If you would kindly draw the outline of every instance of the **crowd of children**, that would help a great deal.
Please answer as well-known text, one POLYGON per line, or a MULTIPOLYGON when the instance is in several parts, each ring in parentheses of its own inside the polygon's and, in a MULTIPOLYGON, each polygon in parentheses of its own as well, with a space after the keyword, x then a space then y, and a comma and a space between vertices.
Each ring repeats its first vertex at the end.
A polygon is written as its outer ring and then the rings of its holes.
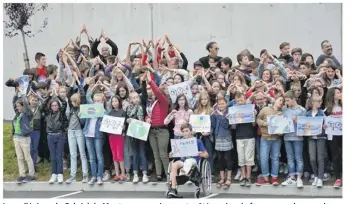
MULTIPOLYGON (((236 64, 228 57, 223 58, 218 55, 219 45, 215 42, 211 42, 206 45, 208 56, 202 57, 190 67, 185 54, 165 36, 155 41, 129 43, 125 59, 119 58, 117 45, 102 31, 101 36, 94 40, 84 26, 76 42, 71 40, 66 46, 60 49, 56 57, 57 64, 46 65, 46 57, 42 52, 35 55, 36 67, 24 70, 23 75, 29 75, 29 84, 26 92, 17 78, 10 79, 5 83, 9 87, 15 87, 16 91, 13 102, 16 115, 13 121, 13 135, 19 171, 18 182, 34 181, 37 164, 46 160, 51 163, 51 176, 49 183, 71 183, 76 181, 77 166, 81 166, 83 178, 78 179, 84 183, 99 184, 109 181, 118 182, 131 181, 137 183, 142 177, 142 182, 147 183, 155 169, 155 182, 164 181, 170 159, 170 139, 190 138, 192 129, 189 120, 192 114, 211 115, 211 132, 193 133, 199 140, 200 156, 207 157, 211 165, 212 172, 221 174, 215 184, 220 188, 229 188, 233 180, 239 180, 242 186, 251 186, 254 179, 256 185, 272 184, 279 185, 279 173, 287 176, 280 185, 295 185, 299 188, 303 187, 303 178, 311 179, 312 185, 322 187, 323 181, 329 179, 331 172, 336 179, 334 186, 338 189, 342 184, 342 135, 335 135, 328 137, 324 132, 320 135, 312 136, 298 135, 294 132, 280 135, 268 134, 268 115, 284 115, 291 118, 296 125, 298 116, 314 117, 321 116, 342 117, 342 67, 333 55, 330 42, 326 40, 321 43, 322 53, 315 64, 312 54, 304 53, 300 47, 291 49, 290 43, 284 42, 279 47, 281 54, 277 57, 264 48, 256 58, 249 50, 244 50, 237 55, 236 64), (80 104, 103 104, 106 115, 126 118, 123 133, 119 135, 106 133, 99 131, 103 117, 81 119, 80 114, 80 104), (229 124, 229 107, 254 103, 255 122, 233 125, 229 124), (151 124, 147 142, 126 136, 126 131, 131 119, 143 121, 151 124), (192 98, 188 98, 185 94, 178 95, 173 104, 167 87, 187 81, 191 89, 192 98), (88 36, 89 45, 79 45, 82 34, 88 36), (64 169, 70 169, 70 176, 64 181, 63 173, 64 169), (98 52, 98 45, 105 41, 109 46, 104 46, 98 52), (252 178, 252 171, 258 172, 258 178, 252 178), (24 160, 28 166, 27 175, 24 160)), ((172 172, 182 167, 182 162, 176 161, 172 172)))

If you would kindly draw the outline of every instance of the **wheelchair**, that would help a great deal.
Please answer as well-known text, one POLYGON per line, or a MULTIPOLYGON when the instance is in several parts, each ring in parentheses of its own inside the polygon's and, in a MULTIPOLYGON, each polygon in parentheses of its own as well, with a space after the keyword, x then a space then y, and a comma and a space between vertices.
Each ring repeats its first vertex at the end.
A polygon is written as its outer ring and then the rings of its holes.
MULTIPOLYGON (((191 182, 197 187, 195 192, 194 195, 195 198, 199 198, 200 194, 201 186, 205 196, 207 196, 211 194, 211 187, 212 181, 210 164, 207 159, 201 158, 197 165, 198 166, 193 166, 187 175, 178 175, 176 176, 177 186, 183 185, 187 182, 189 181, 191 182)), ((169 194, 169 193, 171 189, 171 179, 170 175, 171 171, 171 167, 172 163, 176 160, 173 160, 169 163, 167 176, 168 190, 166 193, 166 197, 169 198, 176 198, 170 195, 169 194)), ((182 196, 178 196, 177 198, 182 198, 182 196)), ((179 168, 178 173, 179 174, 180 170, 179 168)))

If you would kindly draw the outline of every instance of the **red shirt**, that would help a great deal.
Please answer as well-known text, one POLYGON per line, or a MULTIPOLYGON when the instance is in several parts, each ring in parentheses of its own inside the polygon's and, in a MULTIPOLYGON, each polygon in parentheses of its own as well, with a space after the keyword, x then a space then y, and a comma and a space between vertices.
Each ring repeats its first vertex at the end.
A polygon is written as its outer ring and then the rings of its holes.
POLYGON ((47 77, 46 78, 47 74, 46 71, 46 67, 44 66, 42 67, 37 67, 36 69, 37 81, 40 82, 45 81, 47 77))
POLYGON ((169 108, 168 100, 162 93, 154 81, 150 81, 149 84, 151 88, 157 99, 157 101, 152 110, 151 115, 151 127, 160 127, 165 126, 164 123, 164 121, 168 114, 168 106, 169 108))

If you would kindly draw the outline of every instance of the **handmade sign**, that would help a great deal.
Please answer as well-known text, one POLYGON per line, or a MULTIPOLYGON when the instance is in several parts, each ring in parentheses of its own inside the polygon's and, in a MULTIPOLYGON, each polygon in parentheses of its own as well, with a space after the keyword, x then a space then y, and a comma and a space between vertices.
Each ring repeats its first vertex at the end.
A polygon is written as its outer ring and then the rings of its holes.
POLYGON ((327 127, 325 131, 327 133, 325 134, 337 136, 342 135, 342 125, 343 127, 342 121, 342 117, 333 117, 329 116, 324 118, 324 123, 327 127))
POLYGON ((151 124, 141 121, 135 119, 131 119, 131 121, 128 128, 127 135, 128 136, 145 141, 147 141, 148 136, 151 125, 151 124))
POLYGON ((22 75, 24 76, 20 76, 18 79, 19 87, 22 88, 23 92, 22 90, 21 94, 26 94, 27 92, 27 91, 29 84, 29 79, 28 75, 22 75))
POLYGON ((189 119, 191 125, 194 132, 210 132, 211 125, 210 116, 211 115, 190 115, 190 121, 189 119))
POLYGON ((198 149, 197 142, 196 138, 191 138, 187 139, 171 139, 171 144, 173 157, 182 157, 197 156, 198 154, 198 149))
POLYGON ((190 102, 191 98, 192 98, 192 94, 191 89, 188 82, 185 82, 181 83, 169 86, 168 87, 169 94, 173 104, 174 102, 175 104, 176 100, 177 96, 184 94, 189 102, 190 102))
POLYGON ((250 104, 246 105, 236 105, 229 108, 229 124, 235 124, 248 123, 255 122, 254 111, 254 106, 253 104, 250 104))
POLYGON ((80 118, 92 118, 103 117, 104 115, 105 110, 104 109, 103 104, 83 104, 81 105, 80 106, 80 112, 79 114, 80 118))
POLYGON ((122 134, 123 126, 124 126, 125 118, 123 117, 114 117, 106 115, 104 115, 100 128, 100 131, 103 132, 120 135, 122 134))
POLYGON ((322 133, 322 126, 324 118, 325 117, 312 117, 298 116, 297 119, 297 135, 300 136, 316 136, 322 133))
POLYGON ((268 133, 271 134, 279 134, 290 133, 295 132, 294 125, 292 119, 293 118, 288 118, 282 115, 269 115, 271 116, 267 116, 268 126, 268 133))

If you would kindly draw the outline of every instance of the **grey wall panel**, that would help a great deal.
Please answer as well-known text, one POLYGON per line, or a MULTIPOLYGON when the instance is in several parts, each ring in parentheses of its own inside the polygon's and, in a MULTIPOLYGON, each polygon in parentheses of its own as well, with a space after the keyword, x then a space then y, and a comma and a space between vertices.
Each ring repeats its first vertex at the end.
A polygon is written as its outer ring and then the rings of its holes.
MULTIPOLYGON (((301 47, 304 51, 312 53, 316 57, 321 53, 320 42, 327 39, 332 42, 335 56, 341 61, 342 43, 341 31, 342 25, 342 4, 336 4, 194 4, 153 4, 153 33, 155 38, 167 33, 172 41, 180 47, 187 57, 191 67, 194 61, 207 54, 205 46, 208 42, 213 40, 219 43, 221 56, 229 56, 235 61, 236 54, 247 47, 257 56, 262 48, 266 48, 275 54, 279 54, 279 44, 284 41, 291 42, 291 47, 301 47)), ((75 39, 79 32, 81 24, 85 23, 91 35, 96 38, 103 27, 108 36, 118 45, 120 57, 124 57, 129 42, 143 38, 150 39, 152 35, 151 10, 149 4, 50 4, 47 12, 39 12, 31 20, 34 30, 39 27, 43 19, 47 16, 49 24, 42 33, 37 34, 35 38, 27 38, 27 43, 31 66, 35 67, 34 56, 37 51, 45 53, 47 57, 47 64, 57 63, 55 57, 58 50, 65 45, 70 38, 75 39)), ((22 73, 24 66, 22 55, 24 51, 21 37, 17 36, 11 39, 4 37, 4 57, 3 80, 18 76, 22 73)), ((14 93, 13 89, 4 87, 4 119, 11 119, 14 115, 11 103, 11 99, 14 93)), ((87 43, 87 38, 83 37, 82 42, 87 43)), ((4 21, 8 18, 4 15, 4 21)))

